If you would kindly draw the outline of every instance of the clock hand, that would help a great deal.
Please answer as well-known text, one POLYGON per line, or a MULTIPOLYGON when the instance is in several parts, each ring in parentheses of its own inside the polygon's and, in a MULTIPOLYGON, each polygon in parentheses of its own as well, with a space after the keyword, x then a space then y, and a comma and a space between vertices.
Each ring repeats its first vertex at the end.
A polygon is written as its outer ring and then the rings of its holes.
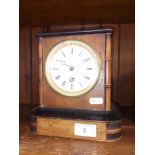
POLYGON ((86 62, 87 62, 91 59, 89 58, 88 58, 84 60, 79 64, 74 67, 75 68, 85 63, 86 62))
POLYGON ((65 61, 59 60, 55 60, 61 62, 63 66, 64 65, 68 67, 69 67, 71 66, 67 65, 65 61))
POLYGON ((83 64, 81 63, 77 65, 73 68, 75 68, 79 66, 83 64))

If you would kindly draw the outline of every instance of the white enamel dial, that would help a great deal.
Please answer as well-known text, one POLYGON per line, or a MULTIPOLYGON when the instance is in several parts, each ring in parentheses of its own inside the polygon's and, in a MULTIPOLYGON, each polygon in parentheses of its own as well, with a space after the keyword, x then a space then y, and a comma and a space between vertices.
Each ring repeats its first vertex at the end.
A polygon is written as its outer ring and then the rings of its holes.
POLYGON ((45 72, 46 78, 49 84, 54 90, 63 95, 68 96, 78 96, 83 94, 89 91, 96 83, 99 77, 100 71, 100 60, 95 50, 90 47, 90 46, 83 42, 74 40, 68 40, 62 42, 58 44, 53 48, 50 51, 47 57, 45 67, 45 72))

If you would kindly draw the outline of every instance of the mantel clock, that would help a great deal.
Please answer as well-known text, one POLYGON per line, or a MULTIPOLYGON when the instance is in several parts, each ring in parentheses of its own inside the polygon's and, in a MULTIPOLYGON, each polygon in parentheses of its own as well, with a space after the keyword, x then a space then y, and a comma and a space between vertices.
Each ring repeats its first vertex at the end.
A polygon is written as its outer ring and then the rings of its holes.
POLYGON ((113 105, 111 101, 111 45, 112 29, 94 29, 92 30, 81 30, 60 32, 42 33, 37 35, 39 42, 39 92, 40 106, 31 112, 31 130, 37 134, 81 139, 103 141, 113 141, 119 139, 121 136, 121 119, 118 111, 113 110, 113 105))

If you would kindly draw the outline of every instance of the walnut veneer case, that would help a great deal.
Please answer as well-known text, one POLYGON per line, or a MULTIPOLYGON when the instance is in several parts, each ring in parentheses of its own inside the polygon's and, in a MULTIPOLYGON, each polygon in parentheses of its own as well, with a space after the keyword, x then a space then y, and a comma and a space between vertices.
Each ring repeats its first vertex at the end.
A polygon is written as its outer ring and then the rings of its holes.
POLYGON ((40 106, 31 112, 31 130, 35 133, 41 135, 57 136, 62 137, 102 141, 113 141, 121 138, 121 129, 122 125, 121 116, 117 109, 111 101, 111 45, 112 29, 94 29, 92 30, 86 30, 58 32, 46 33, 42 33, 37 35, 39 42, 39 86, 40 106))

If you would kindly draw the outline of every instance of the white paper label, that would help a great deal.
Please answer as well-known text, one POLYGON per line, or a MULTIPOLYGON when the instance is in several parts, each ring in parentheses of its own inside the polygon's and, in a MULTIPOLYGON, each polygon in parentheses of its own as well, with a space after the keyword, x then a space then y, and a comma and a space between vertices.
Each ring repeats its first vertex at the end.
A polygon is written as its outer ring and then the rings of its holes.
POLYGON ((74 126, 74 134, 78 136, 95 137, 96 137, 96 125, 84 124, 75 123, 74 126))
POLYGON ((90 104, 103 104, 103 99, 100 97, 96 98, 90 98, 89 100, 90 104))

